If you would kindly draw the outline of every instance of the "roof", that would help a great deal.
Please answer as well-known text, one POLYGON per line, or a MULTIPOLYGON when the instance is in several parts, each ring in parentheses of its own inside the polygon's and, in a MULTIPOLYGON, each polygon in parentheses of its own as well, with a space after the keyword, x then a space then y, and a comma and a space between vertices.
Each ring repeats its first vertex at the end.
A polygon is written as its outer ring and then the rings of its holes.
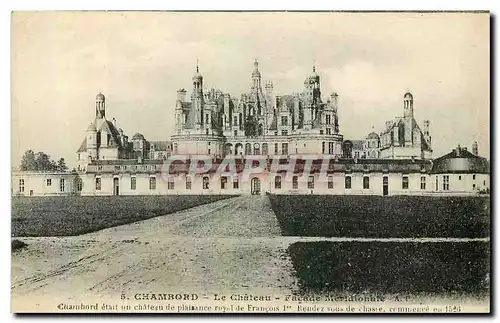
MULTIPOLYGON (((428 173, 432 165, 430 161, 418 159, 412 160, 367 159, 359 159, 355 161, 352 159, 326 159, 313 159, 311 164, 310 173, 317 173, 321 172, 323 163, 328 163, 327 172, 330 173, 340 172, 345 173, 352 173, 356 172, 361 173, 377 172, 386 173, 428 173)), ((176 159, 171 162, 160 160, 151 160, 145 159, 140 163, 135 159, 128 159, 124 160, 100 160, 94 161, 87 166, 87 173, 93 173, 97 171, 96 166, 101 165, 108 165, 98 171, 102 173, 117 172, 114 166, 123 165, 168 165, 168 174, 185 174, 189 173, 190 169, 191 160, 182 160, 176 159)), ((298 174, 303 173, 305 166, 308 162, 304 159, 297 159, 293 173, 298 174)), ((234 164, 238 173, 243 172, 247 161, 244 159, 235 158, 234 164)), ((291 161, 288 159, 273 160, 269 158, 266 169, 271 170, 273 164, 277 163, 281 165, 287 164, 291 161)), ((205 173, 213 173, 218 171, 223 159, 213 159, 211 168, 205 173)), ((158 172, 167 172, 167 167, 158 167, 153 171, 158 172)), ((141 169, 134 169, 133 172, 141 172, 141 169)), ((285 173, 285 170, 280 170, 276 173, 285 173)), ((120 171, 129 171, 132 170, 128 168, 120 171)), ((150 172, 152 170, 147 169, 142 171, 150 172)), ((230 161, 229 165, 233 164, 230 161)))
POLYGON ((152 150, 153 148, 153 146, 155 151, 166 151, 171 149, 172 142, 170 141, 150 141, 150 146, 152 150))
POLYGON ((111 146, 121 146, 120 134, 114 125, 111 121, 106 120, 102 125, 100 129, 101 133, 104 130, 109 133, 110 133, 112 137, 112 141, 110 143, 111 146))
POLYGON ((105 96, 101 93, 99 92, 96 96, 96 100, 105 100, 105 96))
POLYGON ((347 142, 351 142, 352 144, 352 149, 355 150, 362 150, 364 149, 363 145, 364 145, 365 140, 345 140, 343 143, 343 145, 347 143, 347 142))
POLYGON ((368 134, 366 138, 367 139, 379 139, 379 135, 377 133, 373 132, 372 132, 368 134))
POLYGON ((184 109, 190 109, 192 105, 192 102, 181 102, 183 110, 184 109))
POLYGON ((437 174, 442 173, 490 173, 490 167, 489 163, 486 158, 480 157, 475 155, 463 148, 458 147, 449 153, 433 160, 432 174, 433 173, 437 174))
POLYGON ((408 91, 404 94, 404 98, 408 98, 413 99, 413 95, 408 91))
POLYGON ((132 140, 144 140, 144 136, 140 133, 135 133, 132 138, 132 140))
POLYGON ((86 152, 87 150, 87 139, 85 136, 85 138, 81 144, 79 149, 77 150, 78 154, 80 152, 86 152))

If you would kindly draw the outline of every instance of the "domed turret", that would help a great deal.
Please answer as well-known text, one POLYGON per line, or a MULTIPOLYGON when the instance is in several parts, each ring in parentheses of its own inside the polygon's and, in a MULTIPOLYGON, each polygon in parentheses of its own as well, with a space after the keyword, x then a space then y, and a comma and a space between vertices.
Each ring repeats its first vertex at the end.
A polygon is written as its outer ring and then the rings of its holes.
POLYGON ((261 77, 261 74, 258 68, 258 63, 257 58, 254 62, 254 69, 252 73, 252 77, 261 77))
POLYGON ((96 95, 96 100, 100 100, 103 101, 105 100, 105 96, 100 92, 96 95))
POLYGON ((199 71, 199 67, 197 63, 196 70, 196 71, 194 75, 193 76, 193 80, 202 80, 203 78, 203 77, 199 71))
POLYGON ((144 136, 140 133, 136 133, 132 138, 132 140, 144 140, 144 136))
POLYGON ((97 132, 97 129, 95 125, 93 124, 95 123, 92 123, 88 126, 87 131, 88 132, 97 132))
POLYGON ((379 139, 379 135, 377 133, 373 132, 372 132, 368 134, 366 138, 367 139, 379 139))
POLYGON ((413 96, 408 90, 404 95, 404 97, 405 101, 406 99, 413 100, 413 96))

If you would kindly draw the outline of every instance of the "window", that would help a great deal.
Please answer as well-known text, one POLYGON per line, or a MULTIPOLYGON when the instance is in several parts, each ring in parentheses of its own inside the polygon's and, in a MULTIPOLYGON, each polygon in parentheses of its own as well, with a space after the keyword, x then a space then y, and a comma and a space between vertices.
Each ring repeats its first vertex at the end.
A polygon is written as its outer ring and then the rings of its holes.
POLYGON ((321 129, 320 131, 320 135, 323 135, 324 134, 324 130, 321 129))
POLYGON ((346 176, 345 179, 345 189, 351 189, 351 178, 350 176, 346 176))
POLYGON ((356 151, 355 154, 355 158, 359 158, 360 156, 360 155, 359 151, 356 151))
POLYGON ((25 186, 25 182, 24 179, 20 179, 19 182, 19 192, 24 192, 25 187, 23 186, 25 186))
POLYGON ((282 143, 282 155, 288 155, 288 143, 282 143))
POLYGON ((209 189, 209 177, 205 176, 204 178, 203 176, 203 189, 209 189))
POLYGON ((132 190, 136 190, 136 186, 137 182, 136 177, 131 177, 130 188, 132 190))
POLYGON ((223 178, 222 176, 220 180, 221 182, 221 189, 226 189, 227 187, 227 177, 223 176, 223 178))
POLYGON ((327 135, 331 135, 331 128, 326 128, 326 133, 327 135))
POLYGON ((473 184, 473 189, 476 189, 476 184, 473 184))
POLYGON ((461 176, 459 175, 458 179, 461 180, 461 176))
POLYGON ((367 176, 364 176, 363 179, 363 189, 369 189, 369 179, 371 179, 367 176))
POLYGON ((152 190, 156 190, 156 178, 154 177, 150 177, 149 182, 149 189, 152 190))
POLYGON ((245 155, 251 155, 251 145, 250 143, 246 143, 245 146, 245 155))
POLYGON ((76 181, 76 185, 78 193, 79 192, 81 192, 83 187, 83 183, 81 178, 77 177, 75 181, 76 181))
POLYGON ((205 123, 208 124, 209 122, 209 114, 206 114, 205 117, 205 123))
POLYGON ((169 190, 174 190, 175 185, 174 178, 170 177, 169 179, 168 177, 167 188, 169 190))
POLYGON ((409 187, 409 180, 408 176, 403 176, 402 179, 402 189, 408 189, 409 187))
POLYGON ((46 179, 46 186, 51 186, 51 179, 46 179))
POLYGON ((118 165, 117 165, 113 168, 115 168, 115 171, 120 171, 120 168, 122 168, 118 165))
POLYGON ((186 177, 186 181, 185 186, 186 190, 191 190, 192 184, 191 178, 190 177, 186 177))
POLYGON ((233 121, 234 119, 233 125, 238 125, 238 120, 237 116, 234 116, 234 117, 233 121))
POLYGON ((335 151, 334 142, 329 142, 329 153, 330 155, 335 153, 335 151))
POLYGON ((233 189, 238 189, 239 187, 239 182, 237 177, 234 177, 233 180, 233 189))
POLYGON ((309 176, 308 179, 308 189, 314 189, 314 176, 309 176))
POLYGON ((279 153, 279 144, 277 143, 275 143, 275 155, 278 155, 279 153))
POLYGON ((474 173, 473 178, 474 181, 476 179, 476 175, 474 173))
POLYGON ((449 190, 449 175, 444 175, 443 178, 443 190, 449 190))
POLYGON ((426 178, 427 177, 423 176, 421 178, 421 190, 425 190, 426 188, 426 178))
POLYGON ((325 152, 325 142, 322 142, 322 154, 326 153, 325 152))
POLYGON ((206 131, 206 135, 209 135, 209 129, 207 127, 206 131))
POLYGON ((287 136, 288 135, 288 131, 286 130, 282 130, 281 133, 282 136, 287 136))
POLYGON ((101 191, 101 178, 96 178, 95 181, 95 189, 99 191, 100 189, 101 191))
POLYGON ((268 153, 268 145, 267 143, 263 143, 262 146, 262 153, 265 155, 269 154, 268 153))
POLYGON ((288 120, 287 116, 281 116, 281 125, 286 126, 288 125, 288 120))
POLYGON ((236 130, 234 130, 234 136, 236 137, 238 135, 238 131, 236 130))
POLYGON ((281 176, 275 176, 275 189, 281 189, 281 176))
POLYGON ((211 149, 208 149, 208 155, 212 154, 211 153, 211 149))
POLYGON ((174 143, 174 154, 177 154, 178 152, 178 144, 176 143, 174 143))
POLYGON ((330 125, 331 123, 331 115, 326 115, 326 124, 330 125))
POLYGON ((436 176, 435 181, 435 190, 438 191, 438 186, 439 188, 438 183, 438 176, 436 176))
POLYGON ((333 176, 328 176, 328 189, 332 189, 334 188, 333 181, 333 176))
POLYGON ((292 188, 294 189, 298 189, 298 176, 293 176, 292 181, 292 188))

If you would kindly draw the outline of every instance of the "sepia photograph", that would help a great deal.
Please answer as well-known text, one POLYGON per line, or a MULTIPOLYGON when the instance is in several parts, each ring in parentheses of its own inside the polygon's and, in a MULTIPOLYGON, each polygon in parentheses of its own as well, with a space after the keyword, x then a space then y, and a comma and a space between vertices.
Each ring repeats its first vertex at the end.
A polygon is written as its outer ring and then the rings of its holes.
POLYGON ((490 313, 491 271, 490 31, 492 19, 488 11, 449 12, 245 11, 13 11, 11 17, 11 313, 208 313, 433 314, 490 313))

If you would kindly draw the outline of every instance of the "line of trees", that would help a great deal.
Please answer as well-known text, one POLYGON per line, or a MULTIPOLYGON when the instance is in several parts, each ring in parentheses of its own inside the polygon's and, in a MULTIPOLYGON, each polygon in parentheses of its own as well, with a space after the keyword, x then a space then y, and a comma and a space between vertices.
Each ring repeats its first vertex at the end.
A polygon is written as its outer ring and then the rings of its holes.
POLYGON ((22 171, 67 171, 68 169, 64 158, 60 158, 57 162, 51 159, 49 155, 43 152, 36 152, 29 150, 24 153, 21 161, 19 169, 22 171))

